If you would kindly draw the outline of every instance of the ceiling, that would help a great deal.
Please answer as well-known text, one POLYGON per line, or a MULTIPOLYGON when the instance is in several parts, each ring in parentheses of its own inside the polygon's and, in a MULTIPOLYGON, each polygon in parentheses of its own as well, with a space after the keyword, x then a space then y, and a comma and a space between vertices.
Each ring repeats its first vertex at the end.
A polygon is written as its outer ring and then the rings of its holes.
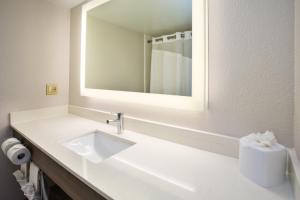
POLYGON ((67 8, 72 8, 80 4, 81 3, 87 1, 85 0, 46 0, 54 4, 67 8))
POLYGON ((191 30, 192 26, 192 0, 112 0, 108 2, 95 8, 88 12, 88 16, 92 16, 104 21, 135 31, 143 33, 154 36, 182 31, 191 30))

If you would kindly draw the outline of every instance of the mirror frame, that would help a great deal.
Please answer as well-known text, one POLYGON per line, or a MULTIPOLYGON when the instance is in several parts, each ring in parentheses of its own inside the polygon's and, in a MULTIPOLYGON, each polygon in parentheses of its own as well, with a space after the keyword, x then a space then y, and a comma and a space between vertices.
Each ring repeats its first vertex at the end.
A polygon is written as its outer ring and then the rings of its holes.
POLYGON ((83 96, 97 98, 103 100, 115 101, 136 104, 160 107, 178 109, 197 111, 202 111, 208 108, 208 4, 207 0, 192 0, 192 18, 193 32, 192 55, 192 96, 182 96, 159 94, 121 91, 98 89, 85 88, 85 65, 86 43, 86 26, 87 12, 94 8, 112 0, 92 0, 82 6, 81 23, 81 50, 80 73, 80 95, 83 96))

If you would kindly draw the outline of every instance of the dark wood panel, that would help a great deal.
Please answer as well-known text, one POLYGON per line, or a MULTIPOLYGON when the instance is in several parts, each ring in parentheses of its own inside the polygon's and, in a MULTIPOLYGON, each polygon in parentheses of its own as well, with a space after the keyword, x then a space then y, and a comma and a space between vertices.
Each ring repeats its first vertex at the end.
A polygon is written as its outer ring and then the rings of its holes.
POLYGON ((32 161, 51 179, 67 194, 74 200, 105 200, 105 198, 96 192, 65 169, 44 153, 28 141, 18 133, 14 132, 15 137, 22 141, 31 152, 32 156, 32 161))

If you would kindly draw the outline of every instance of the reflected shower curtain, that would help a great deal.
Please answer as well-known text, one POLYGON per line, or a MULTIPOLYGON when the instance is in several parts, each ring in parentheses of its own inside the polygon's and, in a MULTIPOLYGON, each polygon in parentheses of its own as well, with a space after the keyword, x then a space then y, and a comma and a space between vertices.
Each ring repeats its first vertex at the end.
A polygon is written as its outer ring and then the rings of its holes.
POLYGON ((181 32, 176 33, 173 35, 168 35, 152 39, 152 48, 151 67, 150 90, 151 93, 167 94, 172 95, 191 96, 192 84, 192 31, 188 31, 183 33, 181 32))

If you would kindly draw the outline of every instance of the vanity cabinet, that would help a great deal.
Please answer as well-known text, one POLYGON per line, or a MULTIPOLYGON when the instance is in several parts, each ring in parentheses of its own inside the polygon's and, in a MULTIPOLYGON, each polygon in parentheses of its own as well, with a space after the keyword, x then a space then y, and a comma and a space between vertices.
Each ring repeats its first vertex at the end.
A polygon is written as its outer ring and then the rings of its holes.
POLYGON ((103 200, 107 199, 102 196, 96 192, 76 177, 61 166, 52 159, 38 148, 31 143, 18 133, 14 131, 14 137, 18 138, 30 151, 32 155, 32 160, 52 181, 56 184, 70 197, 74 200, 103 200))

